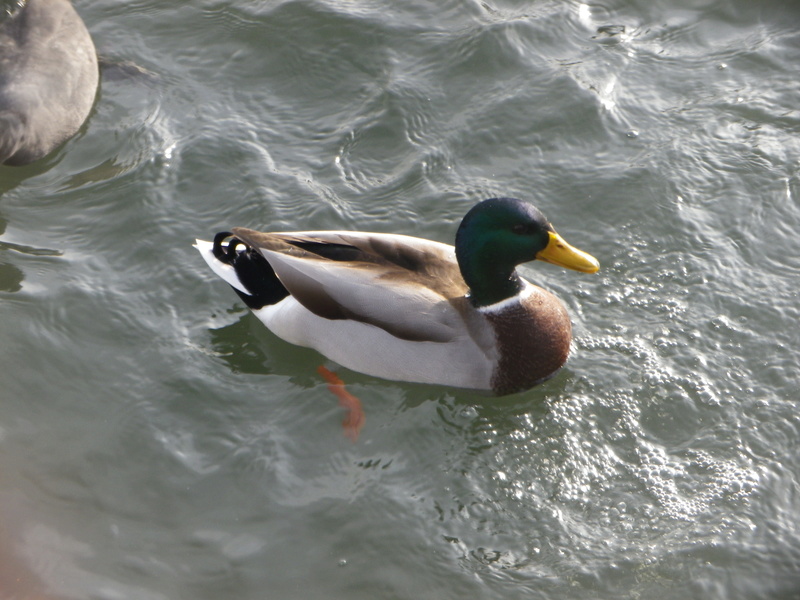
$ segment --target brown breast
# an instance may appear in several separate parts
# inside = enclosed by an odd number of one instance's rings
[[[491,381],[493,390],[498,396],[526,390],[555,374],[567,360],[571,340],[571,323],[565,307],[554,295],[535,286],[534,291],[519,303],[510,305],[495,313],[489,313],[485,316],[495,329],[500,357]]]

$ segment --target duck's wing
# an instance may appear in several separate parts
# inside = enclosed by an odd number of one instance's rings
[[[458,308],[468,290],[460,274],[452,246],[408,236],[376,233],[332,232],[263,233],[236,227],[232,233],[248,246],[258,249],[268,261],[280,281],[294,298],[314,314],[329,319],[348,319],[377,326],[402,339],[417,341],[447,342],[466,334],[464,322]]]

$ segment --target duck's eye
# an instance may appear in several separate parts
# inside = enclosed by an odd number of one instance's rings
[[[517,224],[512,227],[512,233],[520,235],[525,235],[531,233],[531,229],[528,225],[522,224]]]

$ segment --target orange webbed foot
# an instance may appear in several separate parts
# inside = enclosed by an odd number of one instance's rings
[[[320,375],[324,378],[328,385],[328,389],[339,399],[339,405],[347,412],[342,423],[345,436],[353,442],[357,441],[360,431],[365,423],[366,417],[359,399],[347,391],[344,383],[338,376],[323,365],[320,365],[317,370]]]

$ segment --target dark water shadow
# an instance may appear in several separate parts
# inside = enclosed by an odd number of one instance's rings
[[[315,369],[326,360],[322,355],[313,350],[289,344],[271,333],[249,310],[233,323],[209,331],[213,348],[216,355],[225,362],[232,372],[259,375],[277,375],[290,378],[292,382],[303,387],[310,387],[322,382]]]
[[[44,173],[49,170],[60,161],[60,150],[63,146],[46,157],[40,160],[25,166],[10,166],[0,165],[0,201],[3,195],[13,190],[26,180]]]
[[[7,292],[12,293],[20,291],[22,288],[22,282],[24,278],[23,272],[15,266],[0,261],[0,292]]]
[[[3,253],[0,253],[0,291],[9,292],[18,292],[21,288],[21,283],[24,278],[22,271],[15,266],[4,261]],[[0,235],[4,234],[8,222],[0,215]],[[3,249],[3,245],[0,241],[0,249]]]

